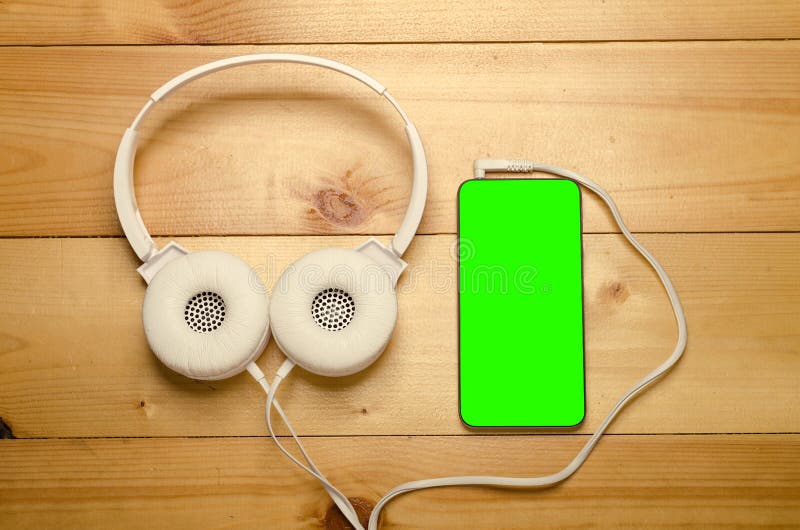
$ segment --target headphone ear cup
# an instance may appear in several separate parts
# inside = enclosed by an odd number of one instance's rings
[[[273,338],[287,357],[310,372],[325,376],[346,376],[362,370],[372,364],[381,354],[389,341],[397,320],[397,302],[393,284],[389,276],[380,266],[358,251],[350,249],[330,248],[311,252],[287,268],[280,277],[273,291],[270,313]]]
[[[237,374],[260,355],[269,338],[269,302],[264,285],[249,265],[238,257],[218,250],[193,252],[169,262],[157,273],[148,286],[143,305],[143,323],[149,345],[158,358],[169,368],[190,378],[206,380],[223,379]]]

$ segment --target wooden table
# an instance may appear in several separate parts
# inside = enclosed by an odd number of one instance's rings
[[[174,75],[210,60],[253,52],[293,52],[326,56],[362,69],[388,86],[419,127],[429,158],[430,192],[421,231],[406,257],[412,268],[399,285],[400,319],[389,348],[375,365],[358,375],[334,381],[297,371],[285,382],[280,398],[316,460],[335,484],[367,506],[400,481],[457,473],[534,475],[557,470],[571,458],[624,390],[668,355],[676,334],[667,301],[654,275],[624,242],[599,202],[586,196],[584,222],[588,415],[583,427],[571,432],[472,432],[458,422],[456,377],[455,192],[479,156],[520,156],[577,169],[609,188],[631,226],[671,273],[687,310],[690,348],[672,374],[628,407],[576,477],[543,492],[472,488],[437,490],[403,496],[385,511],[382,528],[773,528],[800,525],[800,232],[800,3],[788,1],[499,2],[256,2],[0,1],[0,416],[4,440],[0,440],[0,528],[343,528],[322,489],[282,457],[265,435],[262,392],[247,376],[212,383],[191,381],[168,371],[148,352],[139,312],[145,287],[114,213],[111,173],[119,137],[152,90]],[[401,125],[389,106],[364,87],[334,74],[296,65],[247,67],[198,81],[160,106],[145,124],[136,171],[140,210],[161,243],[173,238],[190,249],[221,248],[246,258],[271,286],[284,266],[313,248],[356,245],[369,233],[387,240],[401,218],[410,185],[410,163]],[[271,374],[282,358],[272,342],[259,362]]]

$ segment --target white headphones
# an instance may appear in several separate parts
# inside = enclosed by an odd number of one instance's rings
[[[363,530],[358,514],[346,496],[329,481],[311,459],[275,398],[279,385],[296,364],[325,377],[349,375],[367,367],[379,357],[391,336],[398,315],[394,286],[407,264],[400,258],[412,240],[422,217],[427,190],[427,166],[422,144],[414,125],[383,86],[367,75],[341,63],[309,56],[285,54],[254,54],[212,62],[179,75],[155,91],[124,134],[117,155],[114,172],[114,190],[117,212],[128,241],[144,264],[137,269],[149,284],[143,306],[143,320],[148,342],[159,359],[170,368],[193,379],[223,379],[247,369],[266,392],[265,420],[272,439],[285,455],[320,482],[354,528]],[[181,86],[210,73],[236,66],[272,62],[289,62],[323,67],[351,76],[387,98],[404,120],[413,160],[413,185],[407,213],[388,248],[372,238],[355,249],[329,248],[311,252],[286,269],[274,287],[271,307],[262,283],[247,263],[228,253],[216,251],[189,252],[173,242],[158,251],[142,221],[133,192],[133,162],[136,151],[137,128],[154,104]],[[489,159],[475,161],[475,179],[492,172],[541,172],[573,180],[600,197],[606,203],[624,236],[655,270],[670,300],[678,328],[677,342],[670,356],[623,395],[572,461],[558,472],[538,477],[504,477],[473,475],[434,478],[405,483],[393,488],[377,502],[369,518],[368,530],[377,530],[381,510],[394,498],[408,492],[435,487],[477,485],[513,487],[545,487],[567,480],[583,464],[608,426],[625,405],[669,371],[683,355],[687,341],[686,320],[678,295],[665,270],[629,231],[610,195],[597,183],[572,171],[527,160]],[[255,362],[270,337],[270,328],[286,358],[270,385]],[[303,461],[291,454],[277,437],[270,418],[273,407],[285,422],[302,455]]]
[[[158,358],[171,369],[193,379],[220,380],[238,374],[260,355],[272,332],[280,349],[295,363],[321,376],[344,376],[360,371],[374,362],[386,347],[396,323],[397,305],[394,287],[406,264],[401,258],[415,234],[423,213],[427,191],[427,163],[418,131],[397,102],[381,84],[362,72],[341,63],[317,57],[289,54],[252,54],[207,63],[175,77],[154,92],[124,134],[117,153],[114,170],[114,194],[117,213],[127,239],[143,264],[137,269],[148,284],[143,306],[143,323],[149,345]],[[355,249],[330,248],[313,251],[284,270],[274,289],[271,306],[263,283],[244,260],[222,251],[188,251],[172,241],[159,251],[141,219],[134,193],[133,169],[139,125],[154,105],[179,88],[203,76],[228,68],[261,63],[295,63],[317,66],[343,73],[369,86],[392,104],[404,121],[413,161],[413,181],[410,201],[400,226],[388,248],[372,238]]]

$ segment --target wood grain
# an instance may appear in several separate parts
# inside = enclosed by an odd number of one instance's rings
[[[157,44],[375,42],[553,41],[733,39],[797,38],[800,34],[800,8],[796,2],[781,0],[750,2],[735,0],[685,2],[677,0],[626,2],[621,0],[593,1],[546,1],[506,2],[491,0],[479,2],[460,0],[434,4],[422,0],[356,1],[241,0],[234,3],[209,0],[192,2],[146,0],[133,2],[49,0],[16,0],[0,3],[0,44]]]
[[[430,191],[422,232],[446,233],[455,231],[455,191],[471,173],[472,160],[484,156],[523,156],[575,168],[604,184],[616,199],[635,231],[800,231],[800,67],[800,41],[783,42],[746,42],[448,45],[431,49],[430,45],[315,46],[3,48],[0,57],[0,236],[119,235],[110,186],[113,161],[120,136],[149,93],[171,76],[211,59],[257,51],[290,51],[328,56],[364,70],[389,86],[419,127],[429,157]],[[410,185],[410,163],[400,122],[389,106],[369,90],[334,74],[300,67],[274,65],[241,69],[198,81],[163,104],[146,124],[137,165],[137,190],[143,215],[153,233],[183,235],[392,233],[401,219]],[[589,233],[616,230],[596,201],[587,200],[584,226]]]
[[[584,201],[588,416],[582,428],[571,431],[469,431],[457,419],[455,192],[479,156],[529,157],[577,169],[607,186],[636,232],[664,263],[684,301],[689,324],[689,349],[673,373],[628,407],[575,478],[556,488],[533,492],[471,488],[426,491],[400,498],[385,512],[382,528],[722,528],[797,528],[800,520],[800,406],[796,393],[800,361],[800,209],[800,3],[783,0],[643,0],[487,2],[353,1],[0,0],[0,528],[338,529],[329,498],[264,439],[263,396],[246,375],[213,384],[189,381],[163,368],[148,350],[139,319],[144,287],[114,214],[110,175],[119,138],[150,92],[172,76],[210,60],[252,52],[302,52],[343,61],[383,81],[417,124],[429,155],[430,193],[421,232],[406,256],[411,266],[399,284],[400,321],[385,355],[364,373],[335,382],[296,370],[282,387],[280,399],[318,464],[341,489],[368,505],[401,481],[469,472],[530,475],[552,472],[569,461],[623,391],[666,356],[675,338],[673,319],[656,277],[617,235],[608,215],[592,197]],[[143,215],[154,234],[179,236],[185,247],[226,249],[249,260],[270,287],[283,267],[308,251],[325,246],[355,246],[367,234],[392,234],[402,215],[409,189],[410,165],[398,117],[374,93],[332,73],[289,66],[250,67],[203,79],[160,105],[145,125],[137,165],[137,190]],[[281,359],[273,343],[259,362],[271,375]]]
[[[263,394],[247,376],[211,383],[193,382],[162,367],[147,347],[141,323],[142,281],[135,272],[136,260],[123,239],[0,239],[0,378],[0,414],[18,437],[263,435]],[[668,377],[631,405],[611,428],[616,433],[800,432],[800,414],[796,386],[800,363],[800,335],[795,321],[800,308],[800,272],[797,267],[798,234],[650,234],[641,239],[662,260],[683,299],[689,324],[689,346],[684,358]],[[425,434],[465,434],[457,413],[456,278],[451,252],[454,236],[419,236],[406,256],[411,266],[399,285],[399,322],[388,348],[376,364],[356,376],[331,381],[297,370],[283,385],[280,398],[299,432],[306,435]],[[676,332],[665,294],[647,265],[616,235],[591,235],[584,237],[587,358],[587,418],[579,432],[591,432],[626,389],[661,362],[673,348]],[[353,247],[362,237],[246,237],[179,239],[188,249],[223,248],[251,262],[270,288],[284,267],[310,250],[329,245]],[[260,362],[272,375],[281,359],[273,342]]]
[[[800,517],[800,438],[796,435],[655,436],[610,436],[601,441],[595,453],[573,478],[557,488],[535,491],[477,488],[441,489],[407,495],[389,504],[381,528],[419,528],[532,529],[595,528],[794,528]],[[112,520],[114,528],[141,528],[146,519],[148,526],[176,529],[213,528],[271,528],[292,529],[329,528],[322,523],[330,502],[320,487],[280,455],[270,440],[260,439],[109,439],[0,441],[4,461],[0,469],[0,524],[8,528],[45,528],[80,529],[106,526]],[[374,502],[391,487],[408,480],[476,471],[520,476],[552,472],[569,460],[587,438],[576,436],[485,436],[477,437],[403,437],[313,438],[304,442],[325,474],[347,494]]]

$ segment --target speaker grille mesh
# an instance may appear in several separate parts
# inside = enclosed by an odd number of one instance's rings
[[[321,327],[330,331],[338,331],[347,327],[354,317],[355,311],[355,304],[351,296],[346,291],[336,288],[328,288],[318,293],[315,297],[312,303],[311,310],[312,315],[316,323]]]
[[[184,313],[186,323],[193,331],[201,333],[210,332],[216,330],[223,322],[225,318],[225,304],[223,298],[218,294],[214,292],[200,292],[194,296],[187,302]]]

